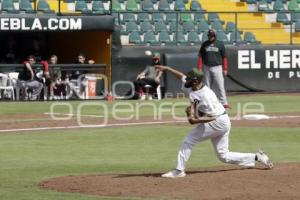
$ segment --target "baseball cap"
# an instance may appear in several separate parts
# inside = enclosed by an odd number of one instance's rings
[[[194,80],[202,81],[203,77],[203,72],[198,70],[197,68],[193,68],[191,71],[187,72],[187,78]]]

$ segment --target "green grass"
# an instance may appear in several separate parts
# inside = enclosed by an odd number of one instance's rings
[[[63,176],[71,174],[127,173],[128,172],[163,172],[174,167],[176,162],[177,151],[183,138],[191,128],[190,126],[158,126],[130,127],[118,129],[114,128],[96,129],[87,129],[63,131],[58,131],[38,132],[22,134],[0,134],[0,199],[11,200],[74,200],[113,199],[111,198],[99,198],[77,194],[66,194],[41,190],[35,186],[40,181],[52,177]],[[268,152],[275,163],[288,162],[300,162],[300,148],[299,144],[300,140],[300,128],[253,128],[249,129],[241,128],[233,128],[231,135],[231,150],[249,152],[253,152],[261,147]],[[208,141],[196,146],[193,152],[188,167],[190,169],[219,165],[223,165],[215,157],[212,145]]]
[[[175,166],[178,149],[182,140],[191,127],[187,126],[148,126],[95,129],[65,130],[36,132],[20,134],[16,133],[0,134],[0,199],[7,200],[81,200],[112,199],[114,198],[103,198],[84,195],[53,192],[39,189],[36,184],[41,181],[52,177],[65,176],[71,174],[129,173],[163,172]],[[254,152],[261,147],[268,152],[275,163],[294,162],[300,162],[300,128],[233,128],[230,139],[231,151]],[[231,115],[235,115],[238,111],[250,102],[257,102],[262,104],[266,113],[290,113],[291,115],[300,113],[300,96],[274,95],[253,95],[241,96],[229,96],[229,101],[232,107],[229,111]],[[137,113],[142,116],[153,116],[153,109],[151,105],[146,106],[150,101],[141,102],[137,101],[118,101],[111,103],[104,101],[71,101],[73,102],[57,102],[70,104],[75,114],[79,107],[88,103],[93,103],[97,105],[83,107],[81,114],[103,115],[103,105],[108,107],[108,116],[112,117],[111,109],[119,103],[127,104],[124,108],[128,108],[128,104],[133,105],[134,110],[126,113],[119,113],[121,117]],[[0,102],[0,126],[15,119],[6,119],[2,116],[13,114],[27,114],[31,113],[38,114],[49,112],[54,102]],[[220,165],[224,165],[217,160],[209,141],[195,147],[188,165],[188,169]],[[176,115],[184,115],[184,104],[189,101],[185,99],[178,100],[168,99],[161,101],[153,101],[155,107],[158,108],[163,105],[163,115],[170,115],[169,111],[176,102],[182,104],[175,109]],[[53,112],[69,113],[68,107],[58,106]],[[20,120],[37,122],[49,119],[27,118]],[[140,106],[139,112],[134,108]]]
[[[0,114],[26,114],[30,113],[37,114],[43,113],[51,111],[51,106],[55,104],[53,112],[68,113],[77,113],[79,109],[82,114],[101,115],[105,112],[104,107],[107,108],[107,114],[110,118],[112,115],[112,109],[119,104],[119,110],[123,108],[129,110],[131,105],[133,109],[123,113],[116,113],[120,116],[126,116],[139,114],[141,116],[152,116],[155,109],[164,108],[163,115],[170,115],[170,110],[174,107],[176,115],[184,115],[184,109],[188,103],[188,99],[166,99],[161,101],[116,101],[112,102],[100,101],[79,101],[57,102],[0,102]],[[264,112],[269,113],[285,113],[289,112],[294,113],[300,113],[300,108],[299,104],[300,100],[300,96],[292,95],[290,96],[277,94],[279,95],[238,95],[229,97],[229,102],[232,108],[229,112],[232,115],[236,115],[236,113],[245,110],[245,108],[252,109],[256,109],[261,107],[253,105],[253,103],[257,103],[263,106]],[[178,106],[174,106],[176,102]],[[66,104],[70,104],[69,108]]]

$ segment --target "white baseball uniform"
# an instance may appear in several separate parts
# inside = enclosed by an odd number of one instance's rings
[[[200,112],[204,113],[209,116],[218,117],[214,120],[206,123],[201,123],[194,127],[190,132],[185,138],[182,143],[181,147],[178,154],[178,160],[176,169],[183,171],[185,170],[186,164],[190,156],[192,149],[194,145],[203,141],[210,138],[215,149],[216,153],[218,157],[222,162],[241,165],[242,166],[251,167],[255,166],[255,153],[247,153],[229,152],[229,136],[231,125],[230,119],[225,110],[223,106],[218,100],[215,94],[211,89],[204,85],[200,90],[194,91],[190,89],[184,88],[185,78],[187,77],[183,77],[182,81],[183,83],[182,88],[189,93],[190,102],[198,104],[197,108]]]

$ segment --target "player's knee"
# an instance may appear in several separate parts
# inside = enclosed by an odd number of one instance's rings
[[[185,139],[182,143],[183,148],[184,147],[187,147],[192,148],[195,144],[191,141],[187,139]]]

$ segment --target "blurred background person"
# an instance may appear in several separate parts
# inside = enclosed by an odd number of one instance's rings
[[[143,100],[146,98],[145,92],[145,87],[146,85],[150,85],[155,91],[159,84],[160,86],[160,80],[163,72],[159,70],[156,70],[154,66],[156,65],[160,65],[160,54],[156,52],[156,53],[153,54],[152,59],[152,65],[146,66],[146,68],[139,74],[138,74],[136,79],[133,83],[135,88],[135,92],[139,95],[139,98]]]
[[[64,71],[63,73],[61,69],[57,67],[51,66],[51,81],[49,90],[50,94],[49,100],[64,99],[66,99],[67,93],[66,89],[67,86],[66,75]],[[58,64],[58,57],[54,54],[50,56],[49,60],[49,64],[52,65]]]
[[[76,96],[82,99],[83,98],[85,98],[86,93],[86,89],[88,82],[85,76],[86,72],[87,73],[89,72],[86,70],[80,70],[82,71],[76,70],[76,66],[75,69],[71,73],[69,83],[71,94],[72,96],[72,92],[75,92]],[[75,62],[75,64],[94,64],[95,62],[96,61],[89,59],[91,60],[86,59],[86,55],[82,53],[79,53]]]

